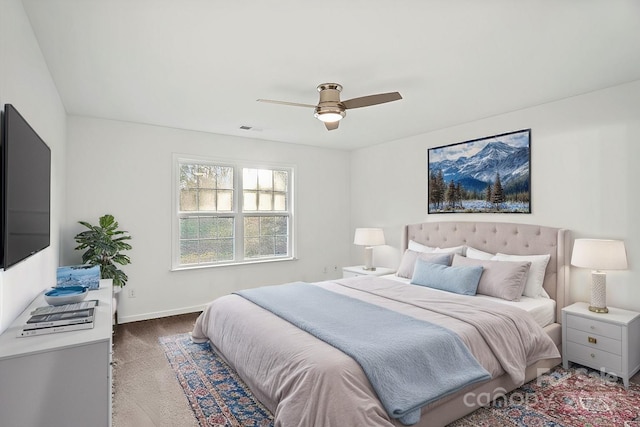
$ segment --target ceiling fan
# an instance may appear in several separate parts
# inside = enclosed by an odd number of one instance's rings
[[[319,95],[319,103],[315,105],[263,99],[259,99],[256,101],[294,106],[314,108],[314,116],[325,123],[327,130],[333,130],[338,128],[340,120],[346,116],[346,110],[370,106],[394,101],[402,99],[400,93],[394,92],[370,95],[351,99],[344,101],[340,100],[341,85],[336,83],[322,83],[317,88]]]

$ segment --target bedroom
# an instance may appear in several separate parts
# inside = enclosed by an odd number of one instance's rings
[[[400,225],[426,220],[425,149],[523,128],[532,128],[532,215],[508,216],[504,221],[541,224],[571,229],[575,237],[624,238],[631,268],[627,271],[610,273],[609,305],[640,311],[640,288],[636,266],[640,258],[640,231],[632,213],[639,207],[634,196],[638,172],[633,162],[640,158],[636,136],[640,130],[640,64],[636,56],[628,55],[614,67],[600,64],[602,73],[625,70],[629,74],[612,76],[608,84],[584,89],[571,95],[535,105],[520,105],[516,96],[512,109],[374,145],[350,150],[273,142],[238,136],[234,137],[90,117],[96,114],[70,114],[44,57],[21,1],[2,1],[2,66],[0,70],[0,102],[16,104],[53,148],[53,237],[50,249],[1,274],[0,330],[4,328],[45,286],[56,265],[78,262],[71,237],[78,231],[77,220],[93,220],[109,210],[134,237],[133,263],[127,270],[137,297],[121,299],[120,321],[134,321],[195,310],[212,298],[242,287],[299,280],[315,281],[340,276],[331,268],[362,263],[362,248],[352,245],[353,229],[364,226],[383,226],[388,247],[378,248],[375,254],[378,265],[398,263],[396,251],[400,246]],[[170,221],[171,154],[175,151],[229,158],[250,156],[297,164],[298,261],[290,262],[171,272]],[[589,25],[611,33],[624,52],[638,52],[637,22],[624,21],[628,27],[588,21]],[[281,114],[282,120],[305,121],[314,132],[321,125],[309,113],[287,110],[276,113],[277,106],[252,106],[268,114]],[[588,300],[588,272],[573,268],[571,288],[572,300]],[[399,86],[404,76],[379,76],[380,91],[397,89],[406,97],[392,108],[405,108],[411,97]],[[378,114],[374,108],[349,115],[338,132],[349,130],[348,123],[361,123],[360,130]],[[313,101],[318,70],[296,89],[301,103],[309,92]],[[622,16],[638,16],[634,2],[615,2]],[[107,146],[117,165],[96,159],[96,150]],[[269,86],[288,86],[283,64],[275,64],[283,75]],[[504,220],[494,215],[473,215],[473,220]],[[248,103],[259,97],[277,97],[277,93],[253,93]],[[379,89],[363,85],[362,95]],[[453,220],[435,214],[427,220]],[[533,66],[536,60],[527,55],[525,62]],[[536,88],[522,86],[523,95]],[[588,55],[591,46],[587,43],[582,53]],[[418,107],[430,100],[413,101]],[[35,9],[39,2],[24,2]],[[330,209],[322,200],[331,200]]]

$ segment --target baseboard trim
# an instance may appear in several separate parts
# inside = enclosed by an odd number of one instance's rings
[[[201,305],[170,310],[147,313],[137,315],[127,316],[122,316],[118,314],[117,320],[119,324],[138,321],[147,320],[183,314],[198,312],[203,311],[206,305],[205,303]]]

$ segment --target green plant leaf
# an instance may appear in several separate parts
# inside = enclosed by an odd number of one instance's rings
[[[107,214],[99,218],[98,223],[100,225],[95,226],[85,221],[77,221],[82,225],[89,229],[76,234],[75,239],[78,244],[75,248],[77,250],[86,250],[82,255],[83,263],[91,265],[100,265],[101,278],[106,279],[113,279],[114,286],[124,286],[128,280],[128,276],[114,264],[126,265],[131,263],[129,256],[119,252],[129,250],[133,247],[124,241],[132,239],[128,232],[123,230],[118,229],[118,224],[113,215]]]

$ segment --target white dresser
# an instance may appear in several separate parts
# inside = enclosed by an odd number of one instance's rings
[[[112,368],[112,291],[111,280],[100,280],[100,289],[90,291],[87,298],[100,300],[94,316],[94,328],[90,329],[19,338],[15,336],[29,317],[34,308],[47,305],[41,293],[0,337],[0,424],[4,427],[107,427],[111,426]]]
[[[609,313],[595,313],[588,310],[588,303],[578,302],[562,309],[563,351],[563,365],[566,370],[570,361],[609,373],[622,378],[626,388],[629,384],[629,378],[635,374],[640,368],[640,313],[609,307]]]

